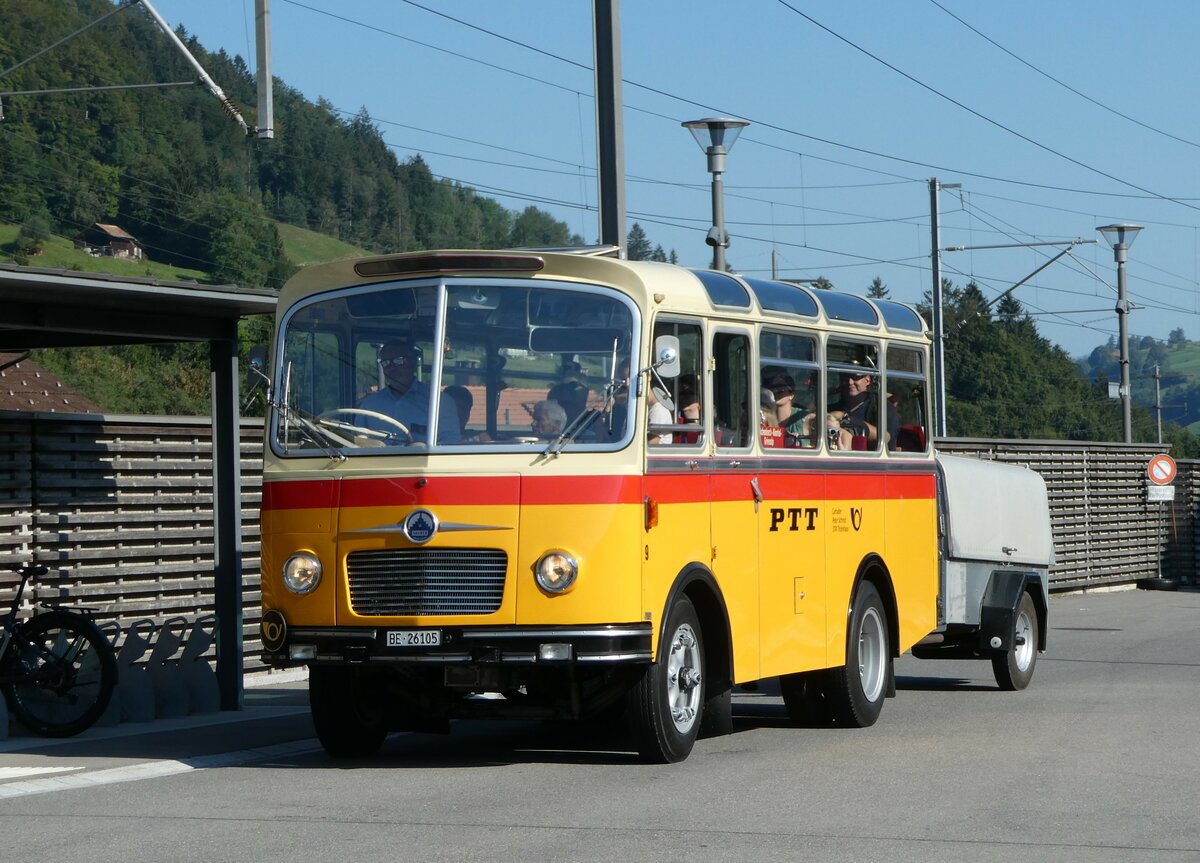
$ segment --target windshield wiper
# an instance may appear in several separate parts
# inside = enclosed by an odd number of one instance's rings
[[[551,442],[543,452],[542,456],[556,456],[567,443],[572,441],[580,434],[589,427],[596,418],[601,415],[602,411],[595,408],[590,408],[577,416],[559,435],[555,440]],[[611,403],[606,400],[605,408]]]
[[[610,377],[605,386],[605,399],[601,408],[589,408],[577,416],[541,454],[543,458],[556,456],[562,450],[566,443],[571,442],[590,426],[598,416],[608,415],[608,431],[610,439],[612,432],[612,407],[620,390],[628,386],[628,381],[616,382],[617,366],[617,344],[615,339],[612,348],[612,359],[610,365]]]
[[[302,430],[304,437],[320,449],[332,459],[339,462],[347,460],[347,456],[336,447],[353,445],[333,432],[324,428],[317,422],[312,421],[296,410],[286,405],[281,406]]]

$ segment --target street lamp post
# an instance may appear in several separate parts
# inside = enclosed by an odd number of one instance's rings
[[[1113,249],[1117,270],[1117,283],[1118,299],[1116,309],[1118,315],[1120,360],[1120,397],[1122,402],[1124,443],[1132,443],[1130,365],[1128,337],[1128,324],[1129,304],[1127,299],[1125,266],[1129,248],[1143,226],[1130,224],[1115,224],[1097,228]]]
[[[713,269],[722,271],[726,269],[725,251],[729,244],[729,238],[724,225],[723,202],[723,184],[722,175],[725,170],[725,158],[743,128],[749,125],[749,121],[735,118],[721,117],[683,122],[683,126],[691,131],[698,144],[708,157],[708,170],[712,175],[712,201],[713,225],[706,237],[706,243],[713,247]]]

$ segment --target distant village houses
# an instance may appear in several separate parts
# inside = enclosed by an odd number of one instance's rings
[[[116,225],[95,223],[74,238],[74,247],[96,257],[107,256],[139,260],[143,259],[143,251],[135,238]]]

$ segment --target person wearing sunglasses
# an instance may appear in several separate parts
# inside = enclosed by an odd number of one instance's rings
[[[394,418],[408,429],[414,442],[424,443],[428,441],[429,407],[432,393],[429,387],[416,377],[422,359],[419,349],[409,342],[395,341],[384,344],[379,350],[378,361],[387,386],[364,397],[359,406],[363,409]],[[443,397],[439,411],[438,443],[458,443],[461,439],[461,430],[454,401]],[[393,431],[394,427],[376,418],[361,416],[356,419],[357,424],[382,431]]]
[[[843,373],[840,377],[840,400],[829,409],[830,429],[838,429],[840,434],[838,449],[878,449],[880,444],[879,399],[875,383],[874,364],[868,359],[862,371]],[[894,450],[900,426],[897,409],[891,400],[886,400],[882,440],[887,449]]]

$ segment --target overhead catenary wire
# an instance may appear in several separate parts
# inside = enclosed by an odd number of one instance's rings
[[[566,200],[562,196],[546,195],[526,197],[520,190],[520,186],[498,184],[498,187],[505,189],[510,198],[525,200],[535,200],[539,203],[553,203],[556,201]],[[846,266],[870,266],[885,263],[891,258],[887,255],[863,255],[858,258],[864,263],[857,263]],[[798,244],[796,248],[804,248],[816,251],[825,251],[831,254],[838,255],[842,253],[836,250],[837,243],[833,244],[826,243],[822,246],[827,247],[831,246],[834,248],[827,248],[811,247],[806,244]],[[743,238],[749,243],[768,243],[769,241],[765,239],[752,236],[747,236]],[[587,209],[588,205],[586,202],[582,203],[571,201],[563,206],[571,206],[580,209]],[[674,223],[676,227],[679,227],[681,221],[686,221],[686,217],[675,217]],[[559,160],[565,164],[578,168],[578,163],[566,160]],[[681,186],[686,185],[688,188],[699,189],[699,184],[675,184]],[[442,174],[435,175],[453,182],[460,182],[453,179]],[[1135,197],[1131,195],[1119,195],[1115,193],[1103,193],[1106,194],[1111,194],[1115,197]],[[778,202],[778,206],[796,206],[788,202]],[[584,64],[574,63],[578,68],[585,69],[591,68]],[[1071,190],[1087,194],[1091,194],[1090,190]],[[914,179],[906,179],[899,182],[918,182]],[[800,223],[818,227],[818,223]],[[860,166],[850,166],[859,168],[861,170],[871,170]],[[475,142],[483,146],[491,146],[483,142]],[[656,181],[648,179],[644,182],[656,182]],[[578,96],[579,90],[573,90],[574,94],[575,92]],[[803,154],[815,158],[821,158],[807,154]],[[769,202],[774,206],[777,202]],[[643,182],[640,180],[635,180],[635,182]],[[747,224],[752,223],[748,219]],[[410,4],[419,6],[421,4]],[[946,229],[951,229],[948,225]],[[669,181],[665,184],[670,185]],[[815,189],[815,186],[809,188]],[[747,200],[753,200],[748,197]],[[788,148],[780,148],[786,150]],[[1005,182],[1002,178],[1001,182]],[[921,269],[917,267],[913,269]],[[796,152],[792,150],[789,152]]]

